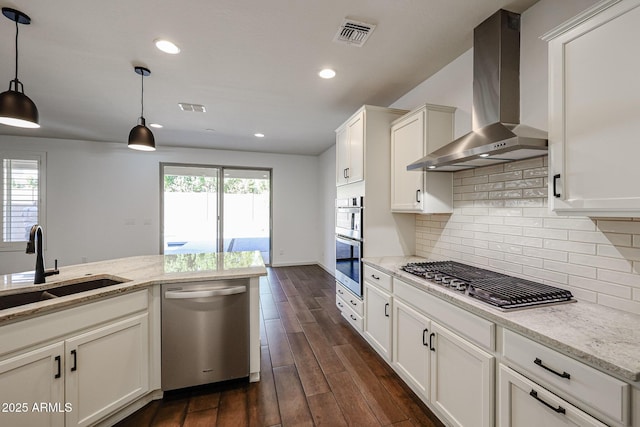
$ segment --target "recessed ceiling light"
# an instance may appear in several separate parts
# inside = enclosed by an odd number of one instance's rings
[[[264,138],[265,136],[264,134],[260,133],[255,133],[254,136],[258,138]]]
[[[156,128],[163,128],[163,125],[156,123],[152,123],[148,125],[151,127]]]
[[[326,79],[330,79],[335,77],[336,73],[333,69],[326,68],[326,69],[321,70],[318,74],[321,78]]]
[[[431,165],[433,166],[428,166],[428,169],[434,169],[437,167],[435,166]]]
[[[489,157],[489,154],[487,153],[483,153],[485,154],[480,154],[479,157],[484,157],[482,158],[486,157]]]
[[[168,40],[160,39],[156,39],[154,42],[156,47],[160,50],[166,53],[171,54],[176,54],[180,53],[180,48],[172,42]]]

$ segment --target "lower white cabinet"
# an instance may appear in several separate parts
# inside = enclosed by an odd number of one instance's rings
[[[428,344],[430,329],[430,319],[397,299],[393,303],[393,352],[392,365],[396,371],[418,395],[427,400],[429,399],[430,359],[430,353]]]
[[[149,388],[148,351],[148,319],[145,313],[88,332],[11,358],[0,362],[0,401],[8,407],[1,414],[2,425],[21,426],[88,426],[147,392]]]
[[[569,426],[590,427],[606,427],[604,424],[523,376],[501,364],[499,370],[498,411],[498,427],[565,427]]]
[[[9,359],[0,362],[0,401],[3,406],[0,410],[0,419],[3,425],[15,427],[23,427],[44,426],[59,427],[65,425],[64,403],[65,404],[63,372],[64,368],[64,342],[58,342],[32,351],[25,352]],[[42,411],[34,410],[34,404],[36,409],[40,409],[42,403],[46,404],[50,403],[62,406],[62,412],[46,410]]]
[[[67,358],[65,377],[65,392],[66,402],[70,403],[73,410],[66,415],[66,426],[88,426],[116,409],[121,407],[146,393],[149,388],[149,377],[148,362],[149,358],[148,333],[147,313],[117,322],[66,340],[65,347]]]
[[[16,427],[50,426],[55,427],[93,425],[149,392],[150,388],[150,372],[149,295],[146,289],[136,292],[83,305],[66,310],[9,324],[0,328],[0,390],[0,419],[0,425]]]
[[[391,295],[378,287],[365,281],[364,286],[364,331],[363,329],[364,336],[378,352],[383,357],[387,360],[391,360],[391,307],[392,299]]]
[[[431,367],[431,390],[430,397],[431,403],[455,425],[460,426],[474,426],[489,427],[494,425],[494,375],[495,357],[467,341],[436,322],[432,322],[430,335]]]
[[[393,359],[392,366],[417,394],[430,403],[454,426],[477,426],[488,427],[494,425],[494,356],[482,350],[396,298],[393,302]]]

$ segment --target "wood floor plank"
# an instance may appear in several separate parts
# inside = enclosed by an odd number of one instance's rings
[[[276,388],[278,395],[278,402],[283,426],[313,426],[313,420],[307,403],[299,376],[295,366],[284,366],[273,369]]]
[[[275,302],[278,302],[287,301],[287,297],[284,291],[281,286],[279,281],[277,282],[270,282],[270,286],[272,297]]]
[[[319,309],[311,311],[317,323],[321,326],[324,333],[327,339],[332,346],[344,344],[348,343],[348,340],[345,336],[344,332],[339,330],[339,325],[333,322],[333,321],[324,309]]]
[[[294,296],[289,296],[288,299],[290,304],[300,323],[306,323],[315,322],[316,320],[305,303],[302,297],[298,295]]]
[[[333,393],[329,392],[328,393],[318,394],[307,398],[310,410],[312,414],[315,426],[338,427],[347,426],[347,423],[334,397]]]
[[[379,377],[380,381],[392,397],[394,401],[403,412],[407,415],[414,425],[429,427],[444,427],[444,424],[442,423],[433,416],[428,416],[431,412],[409,388],[409,387],[402,383],[400,378],[394,373]]]
[[[358,426],[376,426],[380,425],[372,412],[365,399],[347,371],[326,375],[336,401],[340,408],[344,417],[349,425]]]
[[[188,402],[188,398],[181,398],[183,399],[163,401],[163,403],[157,411],[152,423],[153,427],[179,427],[182,425],[185,415]]]
[[[299,295],[297,288],[293,285],[292,281],[288,279],[283,279],[280,281],[280,285],[283,290],[288,298]]]
[[[310,396],[329,392],[329,387],[324,375],[308,342],[304,333],[289,333],[288,338],[294,357],[296,367],[306,396]]]
[[[314,279],[303,281],[303,283],[308,290],[311,297],[321,297],[327,295],[323,291],[327,289],[325,284],[321,281]]]
[[[408,416],[401,411],[395,403],[387,391],[382,385],[375,374],[370,370],[362,358],[351,344],[335,347],[336,353],[341,360],[368,403],[376,417],[382,425],[386,425],[409,419]]]
[[[186,417],[182,426],[185,427],[207,427],[216,426],[217,422],[218,409],[216,408],[214,409],[205,410],[194,412],[188,413]]]
[[[159,400],[151,402],[133,414],[117,423],[114,427],[146,427],[152,425],[152,421],[161,405],[163,401]]]
[[[325,375],[342,371],[345,369],[341,361],[336,354],[332,346],[329,342],[321,326],[317,323],[306,323],[301,326],[318,362]]]
[[[241,427],[249,425],[248,421],[247,386],[243,384],[242,386],[224,391],[221,393],[219,406],[217,412],[217,423],[222,426],[228,426]]]
[[[212,390],[211,392],[207,393],[199,393],[193,396],[189,399],[189,403],[187,409],[187,413],[192,412],[213,409],[218,408],[220,399],[220,391],[216,390]]]
[[[269,347],[270,355],[273,367],[285,366],[290,365],[294,365],[294,359],[282,324],[280,319],[273,319],[271,320],[265,320],[265,325],[269,342]]]
[[[269,281],[268,277],[264,276],[263,276],[259,278],[259,286],[260,294],[268,293],[272,293],[271,292],[269,285]]]
[[[293,309],[288,301],[285,301],[276,303],[277,308],[284,328],[287,333],[293,333],[302,332],[302,328],[300,323]]]
[[[249,425],[257,427],[277,425],[281,423],[277,396],[269,351],[268,347],[261,347],[261,368],[260,381],[249,385],[247,400],[249,412]]]
[[[262,311],[263,318],[266,320],[275,319],[279,318],[279,314],[277,310],[276,304],[273,299],[272,295],[270,294],[264,294],[260,295],[260,304]]]

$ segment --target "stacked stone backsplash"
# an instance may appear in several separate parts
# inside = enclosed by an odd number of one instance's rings
[[[549,211],[547,200],[547,156],[457,172],[453,175],[454,214],[416,215],[416,255],[437,260],[450,259],[568,289],[579,299],[635,313],[640,315],[640,218],[599,218],[559,216]]]

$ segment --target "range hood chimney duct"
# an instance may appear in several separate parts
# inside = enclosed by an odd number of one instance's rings
[[[408,166],[408,170],[440,171],[445,172],[468,169],[543,155],[547,152],[547,132],[519,124],[520,110],[520,86],[519,81],[520,59],[520,15],[501,9],[474,29],[473,90],[473,118],[475,130],[433,152]]]

